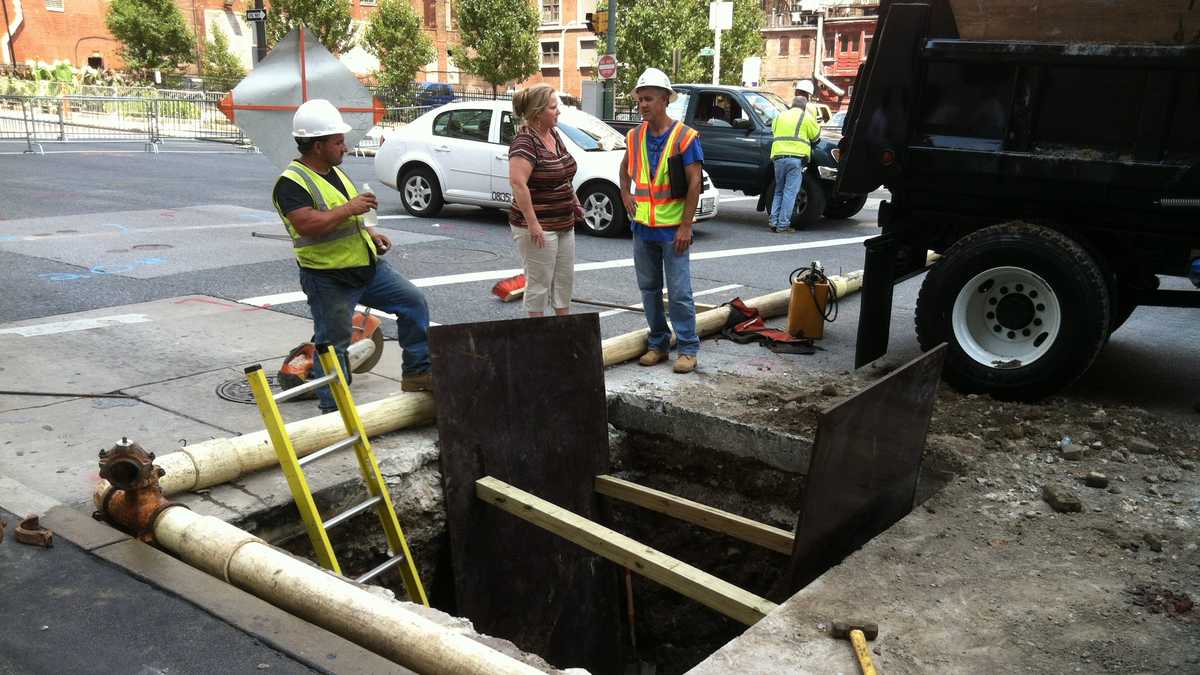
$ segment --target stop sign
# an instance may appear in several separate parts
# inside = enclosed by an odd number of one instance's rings
[[[601,78],[606,79],[611,79],[616,76],[617,68],[617,62],[616,57],[612,54],[605,54],[599,57],[597,71]]]

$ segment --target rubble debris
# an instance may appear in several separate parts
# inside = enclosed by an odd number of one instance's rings
[[[1088,447],[1069,442],[1061,447],[1061,455],[1063,459],[1074,461],[1082,460],[1087,451]]]
[[[1192,611],[1195,605],[1192,599],[1185,593],[1177,593],[1159,586],[1144,584],[1126,589],[1126,593],[1131,596],[1132,604],[1144,608],[1151,613],[1158,614],[1165,614],[1176,617],[1187,617],[1194,621],[1200,619]]]
[[[1159,446],[1142,437],[1134,436],[1127,439],[1129,448],[1132,452],[1145,455],[1160,454],[1160,450]]]
[[[1109,480],[1107,476],[1099,472],[1093,472],[1086,474],[1084,481],[1088,487],[1097,488],[1107,488],[1109,485]]]
[[[1143,534],[1143,540],[1151,550],[1151,551],[1161,553],[1163,550],[1163,542],[1162,538],[1155,534],[1147,532],[1148,533]]]
[[[1067,488],[1059,485],[1048,484],[1043,486],[1042,491],[1043,500],[1058,512],[1063,513],[1082,512],[1082,503],[1078,497],[1071,491]]]

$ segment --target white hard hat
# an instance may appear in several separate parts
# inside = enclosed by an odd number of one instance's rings
[[[348,132],[353,128],[344,122],[338,109],[326,99],[312,99],[302,104],[296,111],[293,118],[293,136],[299,138],[313,138]]]
[[[647,68],[639,77],[634,88],[635,95],[640,88],[647,87],[655,87],[665,89],[670,93],[669,100],[674,102],[678,96],[674,91],[668,76],[662,71],[656,68]]]
[[[795,86],[795,91],[805,93],[811,97],[814,92],[814,86],[811,80],[799,80]]]

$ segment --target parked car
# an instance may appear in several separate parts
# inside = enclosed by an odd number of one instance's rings
[[[510,100],[456,102],[430,111],[390,135],[375,156],[375,171],[381,182],[400,191],[403,206],[410,215],[425,217],[436,215],[446,203],[469,204],[487,208],[512,208],[512,197],[508,176],[508,146],[516,131]],[[562,107],[558,126],[564,145],[579,165],[573,185],[586,214],[582,230],[597,236],[615,237],[629,232],[628,218],[619,195],[619,166],[624,156],[625,138],[594,116],[570,107]],[[719,193],[705,172],[696,221],[712,219],[719,210]]]
[[[842,139],[844,122],[847,112],[841,111],[832,116],[829,121],[823,124],[821,128],[821,137],[828,140],[836,145]]]
[[[757,211],[767,211],[770,207],[774,192],[774,171],[770,156],[773,120],[789,105],[774,93],[746,87],[699,84],[680,84],[673,87],[679,95],[668,107],[668,114],[699,131],[706,167],[718,188],[741,191],[748,196],[758,196]],[[799,228],[813,226],[823,217],[849,219],[865,206],[866,197],[862,195],[842,197],[834,192],[839,166],[832,153],[836,145],[819,138],[813,145],[811,157],[805,168],[805,176],[792,216],[792,227]],[[623,133],[639,125],[640,121],[605,120],[611,127]]]
[[[429,82],[421,82],[416,84],[416,105],[432,107],[439,106],[456,101],[456,96],[451,85],[445,83]]]

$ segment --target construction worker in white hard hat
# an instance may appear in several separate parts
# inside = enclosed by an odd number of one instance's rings
[[[620,166],[620,185],[623,202],[629,214],[633,233],[635,269],[649,331],[648,350],[638,362],[646,367],[668,360],[671,332],[664,315],[661,297],[664,279],[668,290],[669,314],[676,338],[678,355],[674,365],[674,373],[690,373],[696,368],[699,344],[690,276],[690,251],[693,235],[692,228],[701,189],[703,155],[697,132],[667,115],[667,105],[677,97],[668,77],[660,70],[650,67],[638,79],[633,93],[644,121],[640,126],[628,132],[626,155]]]
[[[769,218],[770,231],[778,233],[795,232],[791,225],[795,204],[802,185],[804,166],[811,155],[811,145],[820,135],[820,128],[814,116],[805,109],[814,91],[812,81],[802,80],[795,85],[795,94],[790,108],[777,116],[773,123],[773,136],[771,155],[775,173],[774,192]]]
[[[353,313],[357,304],[397,315],[398,341],[402,347],[402,391],[429,391],[432,387],[427,339],[429,316],[423,293],[380,258],[392,245],[388,237],[365,224],[363,216],[377,207],[376,197],[370,192],[359,193],[345,173],[338,168],[347,152],[344,133],[351,130],[332,103],[321,98],[302,103],[293,116],[293,133],[301,156],[289,164],[275,184],[272,200],[292,240],[300,278],[314,320],[314,344],[333,344],[347,380],[351,377],[347,353],[351,341]],[[319,407],[323,414],[337,409],[328,387],[318,390]],[[313,377],[323,376],[319,359],[313,361]]]

